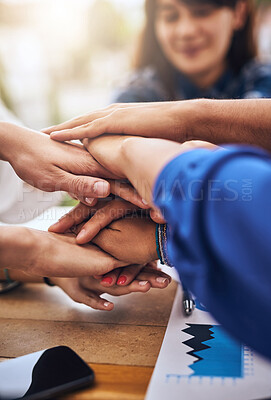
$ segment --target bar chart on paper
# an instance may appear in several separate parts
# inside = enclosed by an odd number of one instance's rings
[[[157,400],[161,399],[174,400],[212,399],[251,400],[271,398],[271,364],[261,358],[246,346],[236,341],[226,333],[218,323],[214,321],[202,306],[198,304],[192,316],[188,318],[183,317],[181,307],[182,295],[180,287],[177,292],[168,326],[147,394],[146,400]]]

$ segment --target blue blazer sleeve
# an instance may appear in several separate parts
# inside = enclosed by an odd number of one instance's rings
[[[231,146],[215,151],[199,149],[180,155],[174,159],[166,166],[157,179],[154,190],[154,201],[163,213],[169,226],[168,255],[172,264],[176,267],[183,282],[198,298],[224,327],[236,337],[271,359],[271,159],[268,153],[256,148],[239,146]]]

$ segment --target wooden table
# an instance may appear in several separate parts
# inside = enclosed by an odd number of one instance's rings
[[[24,355],[28,353],[59,345],[67,345],[76,351],[95,371],[96,380],[93,388],[63,397],[62,399],[77,400],[85,399],[94,400],[143,400],[162,342],[169,317],[176,288],[176,283],[172,283],[166,290],[152,289],[148,294],[140,294],[136,293],[114,299],[116,309],[110,312],[96,311],[85,306],[74,303],[58,288],[52,288],[37,284],[28,284],[11,293],[0,296],[0,356],[1,360],[7,359]]]

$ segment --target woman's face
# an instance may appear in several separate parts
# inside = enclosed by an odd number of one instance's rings
[[[202,3],[188,5],[179,0],[156,0],[157,5],[156,9],[155,30],[157,39],[165,56],[174,67],[188,76],[197,84],[203,87],[208,86],[215,82],[223,72],[226,65],[226,56],[230,47],[234,31],[241,28],[243,24],[244,14],[242,7],[238,6],[234,9],[227,7],[219,7],[203,2]]]

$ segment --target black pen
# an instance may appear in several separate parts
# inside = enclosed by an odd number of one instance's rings
[[[195,307],[195,302],[191,294],[188,289],[184,286],[183,287],[183,309],[184,313],[186,316],[190,316],[192,313]]]

